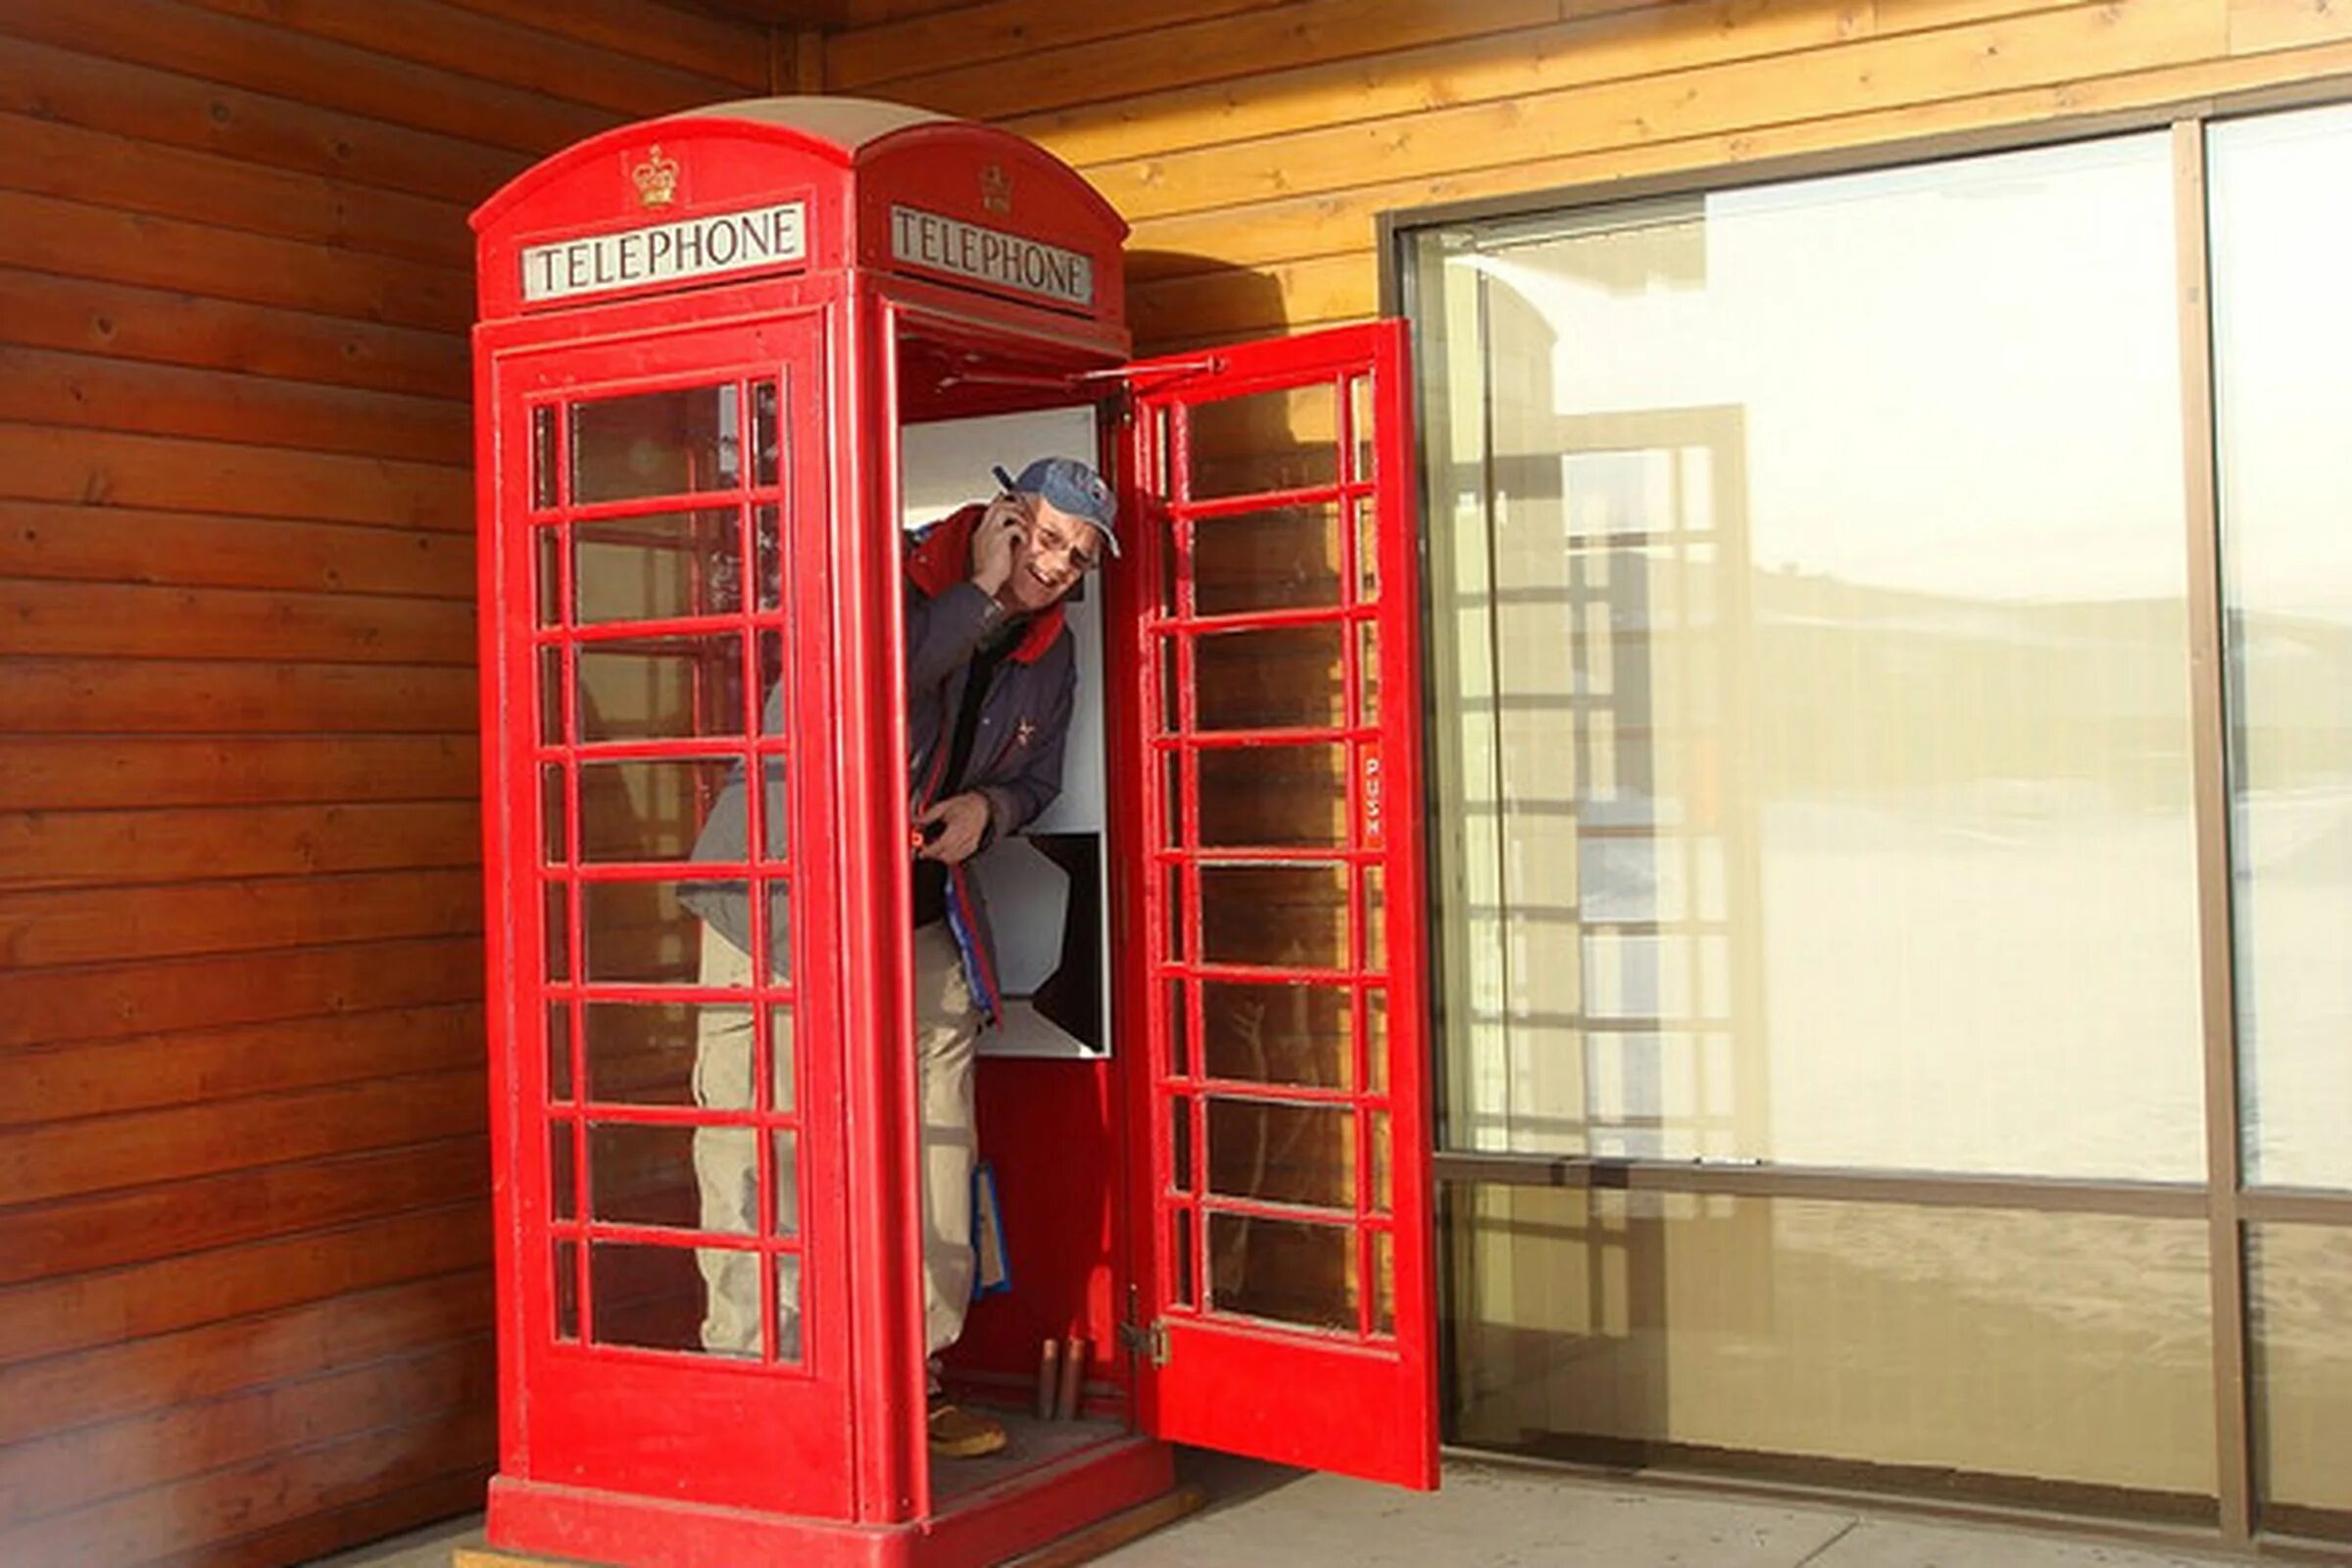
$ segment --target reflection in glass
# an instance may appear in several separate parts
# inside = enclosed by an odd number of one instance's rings
[[[1438,845],[1450,1090],[1445,1142],[1464,1148],[2199,1181],[2204,1166],[2173,167],[2162,132],[1598,210],[1425,253],[1428,401],[1452,413],[1430,440],[1432,516],[1433,648]]]
[[[555,1119],[547,1123],[550,1212],[556,1220],[568,1221],[577,1218],[577,1195],[574,1125],[570,1120]]]
[[[1180,1097],[1169,1103],[1169,1119],[1171,1142],[1171,1162],[1173,1191],[1190,1194],[1194,1190],[1193,1140],[1193,1101]]]
[[[1351,1088],[1353,1048],[1351,992],[1340,986],[1294,983],[1264,984],[1212,981],[1200,983],[1204,1031],[1204,1072],[1208,1076],[1246,1082],[1338,1089]]]
[[[2216,404],[2230,688],[2234,880],[2244,1154],[2248,1179],[2261,1184],[2352,1188],[2352,1140],[2345,1137],[2344,1107],[2352,1104],[2352,969],[2345,935],[2352,927],[2352,538],[2344,504],[2352,492],[2352,444],[2344,441],[2342,411],[2352,406],[2352,296],[2340,269],[2312,262],[2344,253],[2344,214],[2352,209],[2352,110],[2340,107],[2219,122],[2209,132]]]
[[[1294,746],[1206,747],[1198,752],[1200,806],[1199,843],[1203,847],[1344,848],[1348,843],[1347,749],[1341,742]]]
[[[679,901],[683,885],[669,881],[584,882],[581,886],[584,978],[591,983],[703,985],[699,970],[703,922]],[[740,894],[741,883],[695,884]]]
[[[695,1103],[693,1090],[698,1032],[706,1016],[741,1011],[741,1007],[704,1006],[673,1003],[637,1003],[594,1001],[583,1009],[583,1043],[590,1099],[605,1103],[681,1105]],[[721,1099],[710,1102],[724,1108],[749,1108],[748,1103]],[[725,1082],[749,1082],[748,1068]]]
[[[1351,1334],[1357,1330],[1357,1273],[1354,1257],[1356,1232],[1348,1226],[1250,1217],[1213,1211],[1207,1215],[1210,1299],[1207,1304],[1212,1311],[1269,1319],[1286,1324]]]
[[[1188,412],[1191,466],[1187,494],[1195,501],[1250,493],[1287,490],[1337,483],[1339,476],[1337,395],[1334,384],[1321,384],[1244,396],[1195,406]]]
[[[717,758],[583,761],[580,767],[581,858],[588,863],[655,862],[684,859],[691,854],[705,817],[737,763]],[[783,821],[769,823],[772,851],[781,854]],[[784,762],[776,758],[768,762],[780,788]]]
[[[737,386],[730,384],[580,402],[570,407],[570,457],[574,506],[733,488],[740,482]]]
[[[738,609],[741,532],[738,513],[731,508],[660,513],[572,523],[574,622],[585,625],[626,620],[670,618],[717,613]]]
[[[564,707],[564,652],[562,646],[550,645],[540,649],[536,660],[540,740],[543,745],[560,745],[565,738],[565,720]]]
[[[1220,633],[1195,639],[1196,727],[1202,731],[1344,726],[1348,719],[1342,662],[1344,628],[1337,623]]]
[[[591,1338],[597,1344],[703,1354],[701,1328],[705,1310],[705,1286],[694,1250],[688,1248],[601,1242],[592,1244],[590,1257]]]
[[[553,983],[564,983],[570,979],[570,951],[569,901],[566,883],[560,881],[549,881],[543,884],[544,933],[544,961],[546,978]]]
[[[773,1197],[771,1207],[771,1233],[786,1238],[797,1236],[800,1226],[800,1189],[799,1141],[797,1133],[791,1130],[776,1130],[771,1135]]]
[[[559,626],[563,619],[563,592],[562,556],[564,533],[557,528],[544,526],[533,531],[536,624],[543,627]]]
[[[724,634],[701,637],[649,637],[583,643],[576,647],[579,738],[584,742],[741,736],[749,716],[743,701],[742,639]]]
[[[2276,1224],[2253,1227],[2247,1261],[2258,1476],[2266,1526],[2290,1534],[2352,1540],[2352,1229]]]
[[[1196,1299],[1196,1214],[1190,1208],[1173,1210],[1170,1215],[1172,1250],[1175,1261],[1173,1300],[1177,1305],[1192,1305]]]
[[[544,860],[549,865],[568,864],[570,854],[565,770],[561,764],[549,764],[542,767],[542,846]]]
[[[591,1218],[602,1223],[693,1229],[699,1226],[735,1232],[734,1216],[715,1213],[706,1217],[700,1209],[691,1155],[696,1129],[686,1126],[594,1121],[587,1127]]]
[[[1340,510],[1337,501],[1195,519],[1194,525],[1195,612],[1203,615],[1337,606],[1341,601]]]
[[[1261,966],[1341,969],[1348,966],[1348,874],[1346,865],[1242,865],[1210,863],[1200,868],[1201,961]]]
[[[802,1259],[798,1253],[783,1253],[775,1258],[777,1312],[776,1359],[785,1362],[798,1362],[804,1355]]]
[[[1509,1448],[1533,1444],[1557,1456],[1726,1450],[1890,1463],[1971,1473],[1966,1491],[2051,1502],[2054,1484],[2069,1506],[2214,1518],[2215,1458],[2209,1288],[2203,1220],[1525,1188],[1457,1189],[1448,1261],[1457,1346],[1456,1419],[1464,1442]]]
[[[761,487],[778,483],[780,453],[779,388],[775,381],[760,381],[753,385],[754,483]]]
[[[556,1320],[555,1333],[559,1340],[577,1341],[579,1337],[579,1244],[573,1241],[560,1240],[553,1245],[553,1298]]]
[[[545,1022],[550,1100],[559,1102],[572,1099],[572,1041],[567,1004],[552,1001],[546,1007]]]
[[[558,504],[558,487],[557,427],[554,408],[550,405],[532,408],[530,416],[531,442],[530,504],[533,509],[546,509]]]
[[[1354,1112],[1348,1107],[1209,1097],[1206,1102],[1207,1171],[1209,1191],[1225,1197],[1350,1210],[1355,1207],[1356,1130]]]

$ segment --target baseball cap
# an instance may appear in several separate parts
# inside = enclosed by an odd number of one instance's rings
[[[1015,479],[1001,465],[991,470],[1004,491],[1036,495],[1061,512],[1088,521],[1100,528],[1109,555],[1118,557],[1120,548],[1114,528],[1116,508],[1113,496],[1102,477],[1087,464],[1065,456],[1033,460]]]

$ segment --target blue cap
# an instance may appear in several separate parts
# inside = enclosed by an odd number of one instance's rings
[[[1114,528],[1116,506],[1110,490],[1094,468],[1074,458],[1056,457],[1034,460],[1014,479],[1001,465],[991,470],[1004,491],[1038,496],[1057,510],[1090,522],[1101,531],[1109,554],[1116,558],[1120,551]]]

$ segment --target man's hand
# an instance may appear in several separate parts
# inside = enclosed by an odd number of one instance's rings
[[[1007,583],[1019,560],[1029,519],[1026,508],[1016,497],[1003,496],[990,503],[972,533],[971,546],[972,583],[994,599]]]
[[[954,864],[968,858],[979,847],[990,821],[990,809],[986,798],[975,792],[965,792],[936,803],[913,819],[918,830],[936,822],[943,825],[935,836],[929,836],[917,852],[918,858]]]

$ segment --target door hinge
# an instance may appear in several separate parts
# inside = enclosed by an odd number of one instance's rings
[[[1164,1368],[1169,1362],[1169,1338],[1165,1321],[1155,1318],[1148,1326],[1125,1322],[1119,1326],[1118,1334],[1121,1344],[1130,1353],[1146,1358],[1153,1368]]]

